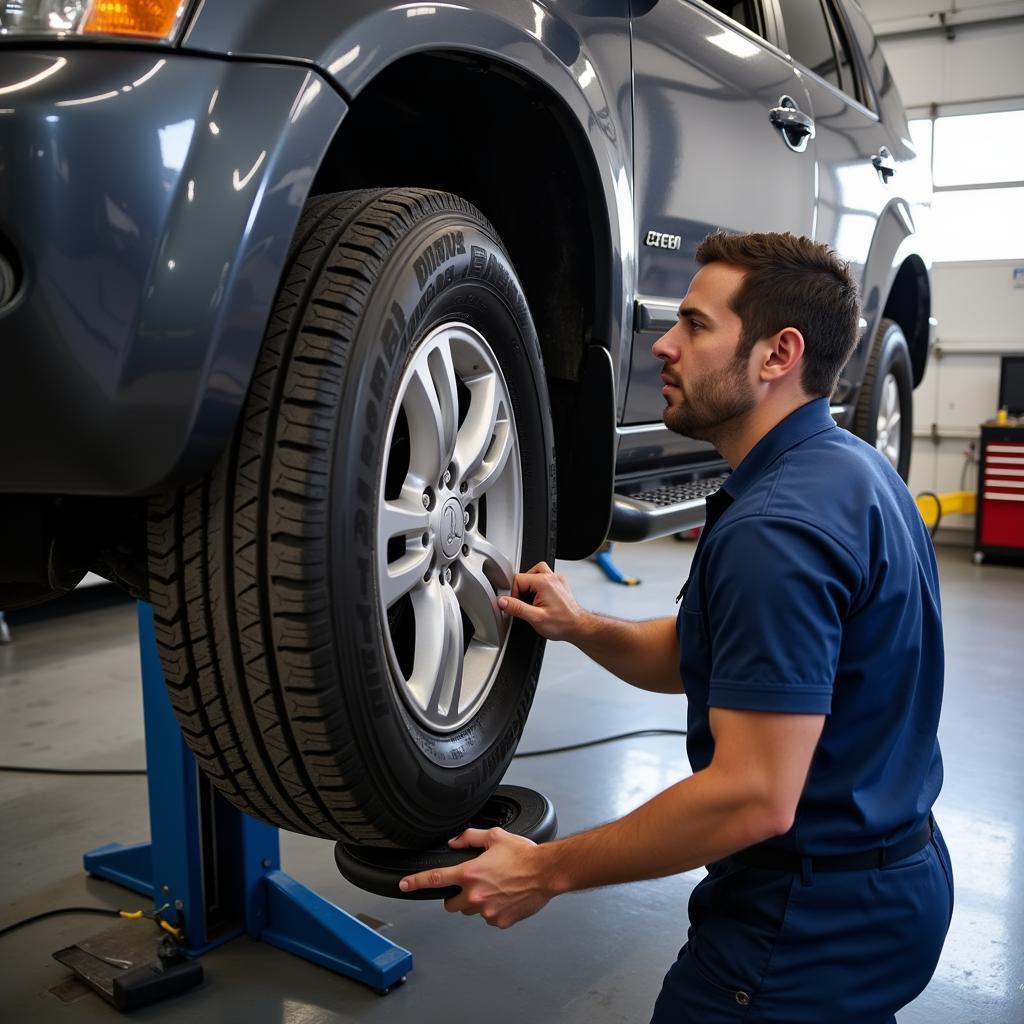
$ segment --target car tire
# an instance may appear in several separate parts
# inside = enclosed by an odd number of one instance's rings
[[[906,482],[909,475],[913,421],[913,377],[909,349],[901,327],[893,320],[883,319],[878,326],[858,400],[854,420],[854,432],[878,450]]]
[[[519,571],[554,556],[555,468],[549,405],[539,343],[520,284],[497,234],[480,212],[458,196],[424,189],[396,188],[343,193],[311,200],[300,223],[234,440],[209,477],[149,504],[150,593],[164,673],[177,718],[202,770],[233,805],[275,826],[358,845],[421,849],[456,834],[486,803],[512,760],[532,699],[545,645],[529,626],[501,614],[495,602]]]

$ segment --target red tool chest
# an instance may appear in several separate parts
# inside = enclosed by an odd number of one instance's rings
[[[981,430],[981,447],[975,533],[975,559],[980,562],[987,554],[1024,559],[1024,426],[1008,426],[983,426]]]

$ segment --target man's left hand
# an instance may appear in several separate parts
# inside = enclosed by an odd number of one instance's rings
[[[460,912],[466,915],[480,914],[488,924],[504,929],[536,913],[546,905],[553,893],[547,890],[544,879],[540,875],[537,844],[524,837],[513,835],[500,828],[468,829],[448,843],[454,849],[480,848],[486,851],[473,859],[453,867],[436,869],[403,878],[399,884],[403,892],[459,885],[461,892],[443,901],[447,912]]]

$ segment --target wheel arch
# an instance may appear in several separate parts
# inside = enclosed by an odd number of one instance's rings
[[[861,387],[878,326],[883,318],[892,319],[901,326],[910,349],[914,388],[921,382],[932,341],[931,294],[929,267],[910,207],[903,199],[894,199],[879,217],[863,272],[861,291],[865,329],[844,373],[848,400],[855,402]]]
[[[572,544],[559,543],[559,554],[576,558],[599,547],[607,529],[611,503],[616,383],[628,348],[623,342],[625,273],[620,231],[620,195],[607,195],[611,165],[604,163],[570,103],[553,86],[520,67],[476,53],[447,47],[411,53],[391,62],[360,88],[327,150],[311,188],[311,195],[360,187],[412,185],[450,191],[469,200],[489,218],[506,247],[522,283],[540,339],[551,396],[560,491],[574,500],[560,503],[560,521],[572,521]],[[605,437],[607,473],[588,473],[578,453],[580,418],[590,419],[592,444]],[[587,370],[592,345],[610,352],[613,372],[595,376]],[[436,94],[461,96],[458,106],[436,104]]]

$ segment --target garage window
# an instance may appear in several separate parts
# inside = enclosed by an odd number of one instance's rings
[[[1004,111],[941,116],[911,121],[911,132],[917,149],[927,161],[930,153],[930,166],[934,189],[931,228],[934,256],[937,261],[968,261],[1024,258],[1024,234],[1019,227],[1024,223],[1024,110]]]

